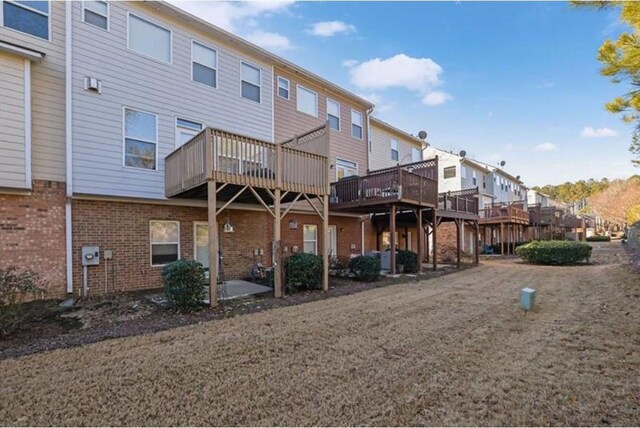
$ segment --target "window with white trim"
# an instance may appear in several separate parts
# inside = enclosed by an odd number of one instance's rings
[[[192,41],[192,80],[206,85],[215,88],[217,87],[217,51],[202,44],[196,41]]]
[[[422,151],[416,148],[412,148],[412,154],[411,152],[412,158],[412,162],[418,162],[422,160]]]
[[[466,179],[467,175],[467,171],[465,166],[463,165],[461,165],[461,177],[462,179]]]
[[[128,48],[133,51],[137,52],[144,55],[167,63],[171,63],[171,55],[172,35],[171,31],[147,20],[130,13],[128,16]]]
[[[398,161],[399,159],[399,151],[398,142],[395,138],[390,140],[391,154],[391,160]]]
[[[477,186],[477,180],[476,171],[472,171],[472,184],[475,186]]]
[[[279,76],[277,77],[278,89],[278,96],[284,99],[289,100],[290,98],[290,81],[283,77]]]
[[[157,169],[156,155],[157,147],[157,115],[155,114],[128,108],[124,108],[124,166],[153,170]]]
[[[358,175],[358,168],[357,163],[340,159],[336,159],[336,172],[337,180],[347,177],[354,176]]]
[[[318,239],[317,230],[317,225],[303,225],[303,253],[316,254],[317,256],[317,237]]]
[[[152,266],[161,266],[176,261],[180,258],[180,225],[178,221],[162,221],[150,220],[150,257]]]
[[[4,0],[2,3],[2,12],[0,15],[4,27],[8,28],[43,39],[49,40],[50,26],[50,1],[12,1]]]
[[[108,30],[109,24],[109,4],[105,1],[83,1],[83,22],[84,22],[102,29]]]
[[[180,147],[202,131],[203,129],[203,124],[201,123],[184,119],[178,117],[176,120],[176,147]]]
[[[443,173],[444,179],[453,178],[457,177],[456,176],[456,167],[454,166],[449,166],[451,167],[446,167],[443,169]]]
[[[311,115],[318,118],[318,94],[302,86],[297,85],[297,94],[296,92],[297,100],[297,110],[304,113]]]
[[[352,132],[352,136],[359,139],[363,139],[363,120],[362,113],[357,111],[353,110],[351,112]]]
[[[257,67],[248,64],[244,62],[241,62],[241,97],[260,103],[261,101],[261,70]]]
[[[327,119],[331,128],[337,131],[340,131],[340,104],[332,99],[327,98]]]

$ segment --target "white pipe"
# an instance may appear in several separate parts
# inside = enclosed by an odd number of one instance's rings
[[[87,297],[88,291],[88,270],[86,265],[84,265],[83,268],[83,286],[82,293],[83,297]]]

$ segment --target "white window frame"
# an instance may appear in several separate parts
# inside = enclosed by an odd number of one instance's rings
[[[361,140],[364,138],[364,115],[360,112],[356,110],[352,109],[351,112],[351,136],[356,139]],[[359,137],[355,136],[353,132],[353,126],[355,125],[360,127],[361,131],[361,136]],[[355,124],[353,120],[354,114],[354,113],[360,117],[360,125]]]
[[[153,253],[152,251],[153,245],[173,244],[177,244],[178,253],[177,256],[177,260],[180,260],[181,256],[181,247],[180,242],[181,234],[180,225],[180,221],[174,220],[161,220],[153,219],[149,221],[149,261],[151,267],[161,267],[166,265],[168,263],[162,264],[153,264]],[[154,243],[152,239],[151,226],[153,222],[177,223],[178,238],[178,242],[170,242]]]
[[[291,96],[291,85],[290,80],[286,78],[281,76],[277,76],[277,96],[281,98],[286,100],[290,100]],[[288,97],[284,97],[280,95],[280,89],[281,87],[280,82],[282,81],[286,81],[287,83],[287,89],[286,87]]]
[[[157,62],[163,64],[173,64],[173,32],[171,29],[164,26],[158,23],[154,20],[148,18],[137,13],[127,12],[127,50],[143,57]],[[154,57],[141,52],[139,52],[130,48],[130,23],[131,15],[138,19],[145,21],[151,24],[168,31],[170,36],[169,41],[169,62]]]
[[[263,103],[262,82],[262,68],[259,66],[250,62],[241,59],[240,64],[240,72],[239,76],[240,80],[239,90],[240,98],[251,102],[261,104]],[[242,65],[246,65],[259,71],[259,101],[256,101],[249,98],[245,98],[242,94],[242,82],[246,82],[242,77]],[[248,84],[254,85],[253,83],[246,81]]]
[[[199,124],[201,126],[201,130],[193,135],[194,136],[206,128],[205,122],[199,120],[195,120],[188,118],[185,116],[175,116],[175,148],[180,147],[179,143],[180,129],[184,129],[196,132],[195,130],[190,128],[183,127],[178,124],[178,120],[182,120]]]
[[[335,166],[336,174],[336,181],[340,180],[339,179],[338,176],[338,172],[340,165],[339,165],[341,162],[347,164],[354,165],[355,167],[355,176],[359,175],[359,165],[357,162],[339,158],[336,158],[336,168]]]
[[[422,159],[423,155],[421,150],[415,147],[412,147],[411,152],[412,162],[417,162],[422,161]]]
[[[477,186],[477,177],[476,172],[474,169],[472,172],[472,184],[475,186]]]
[[[446,167],[443,168],[443,179],[447,179],[456,178],[457,176],[457,169],[454,164],[454,166],[450,166]],[[448,177],[446,176],[446,172],[449,171],[451,171],[453,168],[454,174],[455,175]]]
[[[318,93],[308,88],[298,84],[296,86],[296,107],[297,111],[310,116],[318,118],[319,114],[319,98]],[[300,89],[302,89],[315,95],[315,115],[304,111],[300,110],[299,101],[299,97]]]
[[[200,226],[207,226],[208,229],[208,221],[193,221],[193,237],[192,235],[193,242],[193,246],[192,250],[193,260],[196,261],[197,249],[197,227]]]
[[[329,103],[334,103],[337,105],[338,109],[338,117],[337,115],[338,123],[338,129],[336,130],[330,127],[330,129],[335,130],[333,131],[340,132],[341,130],[341,105],[338,101],[328,98],[326,99],[327,119],[328,122],[329,118]],[[330,116],[332,116],[336,116],[332,115]]]
[[[201,85],[211,89],[218,89],[218,78],[219,74],[218,70],[219,66],[219,50],[214,47],[195,39],[191,39],[191,61],[190,63],[191,81],[199,85]],[[203,47],[207,49],[211,50],[215,52],[215,67],[212,69],[215,70],[215,86],[211,86],[194,80],[193,77],[193,65],[195,61],[193,53],[194,49],[193,48],[194,44],[198,44]],[[211,68],[203,64],[199,64],[205,67]]]
[[[158,158],[159,154],[158,145],[159,147],[158,141],[159,137],[158,133],[159,127],[159,115],[155,113],[143,110],[138,108],[127,106],[123,106],[122,109],[122,164],[124,168],[154,173],[158,173]],[[153,115],[156,117],[156,141],[137,140],[149,143],[155,143],[155,168],[151,169],[129,166],[126,165],[126,117],[125,112],[127,109]]]
[[[467,176],[467,170],[465,166],[463,165],[461,165],[460,168],[461,172],[460,172],[462,180],[466,180]]]
[[[4,0],[0,0],[0,27],[4,28],[8,30],[13,31],[17,33],[26,35],[30,37],[35,37],[36,39],[43,40],[50,42],[52,41],[52,36],[51,11],[52,1],[47,1],[48,5],[48,13],[43,12],[23,4],[12,1]],[[12,4],[16,6],[24,9],[47,17],[47,38],[45,39],[35,35],[25,32],[9,27],[5,26],[4,19],[4,9],[3,5],[5,2]]]
[[[318,237],[319,239],[318,230],[318,225],[314,224],[304,224],[303,227],[303,242],[302,251],[304,254],[305,244],[308,243],[313,242],[314,244],[314,252],[312,253],[308,253],[311,254],[318,255]],[[305,240],[304,235],[304,231],[305,227],[313,227],[315,230],[315,240]]]
[[[85,5],[86,1],[82,0],[82,22],[95,28],[97,28],[104,31],[110,32],[110,25],[111,21],[110,16],[110,5],[109,1],[104,1],[104,4],[105,2],[107,8],[107,12],[106,16],[105,15],[100,15],[106,18],[107,24],[107,28],[105,29],[88,22],[85,19],[85,12],[86,8]],[[99,14],[94,11],[90,11],[99,15],[101,14]]]
[[[391,159],[393,161],[398,162],[400,161],[400,157],[399,144],[398,140],[394,138],[390,139]],[[394,153],[395,151],[397,159],[393,158]]]

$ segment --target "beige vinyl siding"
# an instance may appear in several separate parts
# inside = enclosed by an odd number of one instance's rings
[[[303,133],[326,122],[327,118],[327,97],[340,103],[340,131],[331,130],[330,161],[332,165],[336,165],[336,158],[357,163],[359,175],[365,175],[367,171],[367,139],[368,134],[365,108],[357,104],[340,94],[330,93],[322,87],[276,66],[274,75],[284,77],[290,81],[290,96],[289,100],[279,97],[275,97],[274,104],[275,115],[274,120],[276,142],[284,141],[297,134]],[[297,84],[318,94],[318,118],[297,110]],[[361,112],[363,119],[363,139],[358,139],[351,136],[351,109]],[[330,181],[335,181],[336,168],[331,170]],[[277,79],[274,78],[274,87],[277,91]]]
[[[421,149],[421,145],[411,140],[391,131],[371,120],[371,142],[370,165],[370,170],[375,170],[389,167],[397,165],[399,162],[408,163],[412,163],[412,148]],[[391,140],[394,139],[398,141],[398,160],[393,160],[391,156]]]
[[[272,83],[271,66],[239,52],[232,46],[209,35],[191,30],[170,15],[161,15],[153,6],[137,2],[111,2],[110,7],[110,32],[81,22],[81,4],[74,4],[73,81],[73,161],[74,193],[164,199],[164,158],[175,149],[175,129],[176,117],[197,121],[206,125],[268,141],[272,141]],[[158,130],[157,171],[123,167],[123,106],[156,114]],[[127,11],[172,31],[172,63],[168,64],[142,55],[127,49]],[[218,50],[217,89],[191,80],[191,43],[193,39]],[[261,68],[261,104],[241,97],[240,68],[241,60]],[[83,82],[86,75],[102,80],[102,95],[83,90]]]
[[[21,57],[0,52],[0,181],[0,187],[17,188],[28,188],[26,181],[25,99],[25,60]]]
[[[31,69],[32,131],[32,178],[44,180],[65,181],[65,26],[65,11],[67,2],[50,1],[51,40],[49,41],[25,34],[0,26],[0,39],[23,47],[44,53],[45,57],[42,62],[32,62]]]

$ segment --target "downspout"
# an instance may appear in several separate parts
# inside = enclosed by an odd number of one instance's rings
[[[66,271],[67,293],[73,293],[73,268],[72,245],[72,210],[71,201],[73,194],[72,167],[72,24],[73,2],[69,2],[65,4],[66,9],[65,22],[65,118],[66,189],[65,213],[66,257]]]
[[[373,111],[373,108],[369,108],[366,112],[367,128],[367,139],[366,143],[367,163],[367,174],[370,170],[370,151],[372,142],[371,141],[370,115]]]

